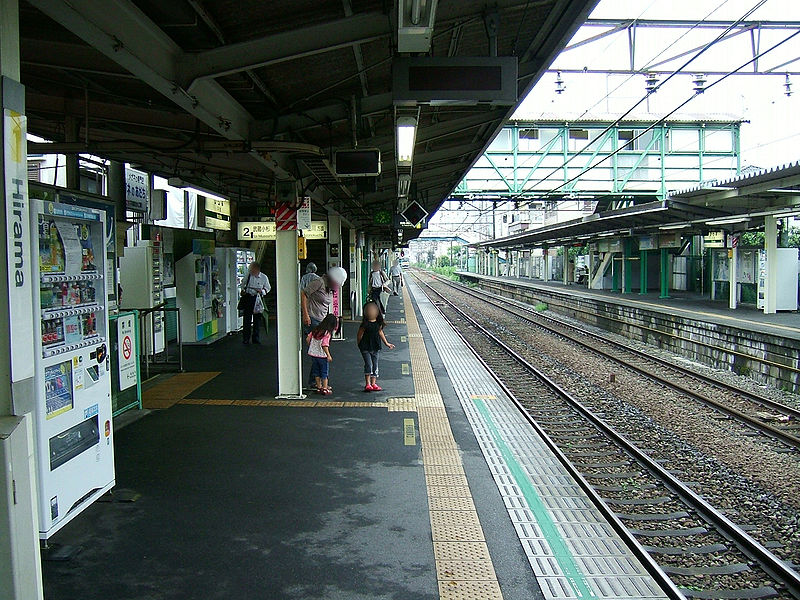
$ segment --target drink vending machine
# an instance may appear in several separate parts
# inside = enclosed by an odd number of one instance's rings
[[[31,221],[38,226],[38,236],[33,240],[34,276],[40,281],[33,305],[34,315],[41,323],[41,334],[35,341],[35,392],[32,406],[25,408],[34,414],[38,476],[40,538],[47,539],[115,484],[113,442],[110,363],[108,355],[108,325],[105,260],[105,214],[100,210],[34,199],[31,203]]]
[[[236,248],[217,248],[216,253],[217,263],[219,271],[219,279],[223,297],[223,309],[224,327],[218,328],[226,333],[230,333],[240,330],[243,324],[243,318],[239,316],[237,307],[240,295],[240,291],[248,272],[249,266],[255,259],[255,253],[251,250]]]

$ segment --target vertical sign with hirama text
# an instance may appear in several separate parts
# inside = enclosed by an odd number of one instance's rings
[[[26,116],[4,107],[4,176],[6,201],[7,269],[9,296],[11,371],[11,382],[17,382],[34,377],[33,341],[34,337],[33,317],[31,308],[32,290],[30,279],[32,275],[30,245],[30,219],[28,203],[26,138],[27,128]]]
[[[150,198],[150,179],[148,174],[142,171],[126,166],[125,170],[126,186],[126,207],[128,211],[143,212],[147,212]]]
[[[137,384],[137,353],[134,328],[135,326],[134,315],[130,315],[124,315],[117,318],[118,365],[119,385],[120,392]]]

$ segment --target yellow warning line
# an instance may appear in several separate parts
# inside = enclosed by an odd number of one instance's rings
[[[464,470],[459,449],[454,437],[414,311],[410,309],[406,313],[412,375],[415,387],[419,430],[428,499],[437,576],[440,598],[444,600],[454,600],[478,598],[482,600],[502,600],[502,595]],[[405,306],[412,307],[407,288],[402,288]]]
[[[396,399],[404,402],[393,402],[391,397],[388,402],[332,401],[298,400],[263,400],[241,399],[216,399],[184,398],[177,403],[180,404],[214,406],[244,406],[277,407],[324,408],[382,408],[392,411],[406,410],[410,412],[414,411],[413,402],[408,402],[408,399]]]

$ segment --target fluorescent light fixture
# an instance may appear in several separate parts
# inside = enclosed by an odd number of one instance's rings
[[[751,218],[748,216],[732,216],[734,217],[729,217],[709,220],[704,222],[707,225],[725,225],[743,223],[748,222]]]
[[[409,193],[411,181],[411,175],[407,174],[401,174],[398,178],[398,190],[397,188],[398,197],[403,198],[407,197]]]
[[[417,120],[413,117],[404,116],[397,119],[397,165],[411,165],[413,158],[417,125]]]
[[[670,224],[672,225],[667,225],[661,226],[660,225],[658,229],[663,231],[672,230],[677,230],[684,229],[690,227],[690,224]]]
[[[617,235],[617,233],[615,232],[605,232],[607,233],[602,233],[597,236],[599,237],[609,237]]]

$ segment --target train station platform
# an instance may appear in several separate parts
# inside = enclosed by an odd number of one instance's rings
[[[602,290],[589,290],[576,284],[565,285],[560,282],[546,282],[516,277],[498,277],[466,272],[456,272],[463,280],[479,283],[484,289],[525,302],[546,304],[549,310],[639,341],[643,341],[716,368],[726,368],[783,389],[800,393],[800,312],[788,312],[768,315],[747,306],[732,311],[721,303],[679,292],[666,299],[659,298],[657,294],[625,294]]]
[[[331,396],[292,401],[275,400],[275,334],[261,346],[244,346],[237,337],[186,352],[188,372],[163,379],[145,394],[151,412],[116,433],[116,486],[114,493],[87,509],[59,532],[53,542],[82,548],[69,560],[44,562],[45,600],[96,599],[164,600],[249,598],[401,599],[663,598],[663,593],[545,444],[512,405],[500,387],[412,282],[402,296],[389,299],[386,335],[397,349],[381,352],[381,393],[363,393],[362,362],[355,343],[356,323],[345,323],[345,340],[332,344]]]

